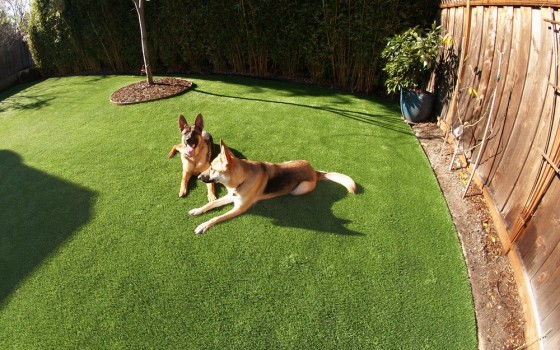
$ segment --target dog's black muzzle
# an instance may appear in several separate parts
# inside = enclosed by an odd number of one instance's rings
[[[210,178],[209,176],[204,174],[200,174],[198,177],[198,179],[205,183],[215,183],[215,180],[211,179]]]

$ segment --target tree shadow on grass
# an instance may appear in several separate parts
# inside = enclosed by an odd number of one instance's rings
[[[21,111],[38,109],[49,105],[51,101],[55,99],[55,97],[47,91],[24,91],[42,81],[33,81],[35,82],[19,84],[0,93],[0,113],[12,110],[17,110]],[[8,98],[18,94],[18,98]]]
[[[192,91],[203,94],[219,97],[229,98],[262,103],[266,103],[286,105],[294,106],[318,110],[335,114],[345,118],[383,128],[399,133],[409,135],[410,131],[406,128],[404,123],[397,123],[387,115],[368,113],[356,110],[340,108],[336,108],[328,106],[316,106],[291,102],[277,101],[263,99],[248,97],[235,96],[215,93],[198,89],[194,83]],[[393,108],[394,113],[398,113],[398,110]]]
[[[273,219],[273,224],[277,226],[299,228],[327,233],[354,236],[363,236],[366,234],[350,230],[345,226],[352,221],[345,219],[339,218],[334,215],[332,208],[335,202],[339,201],[350,195],[345,188],[338,184],[327,181],[320,181],[313,192],[300,196],[296,196],[288,195],[267,200],[256,203],[248,212],[249,215],[257,215]],[[358,188],[359,194],[362,188]]]
[[[84,188],[57,178],[23,164],[21,158],[14,152],[0,149],[0,306],[17,289],[19,284],[30,274],[80,227],[89,220],[95,193]]]

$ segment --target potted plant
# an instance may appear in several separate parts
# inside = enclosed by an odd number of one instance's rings
[[[388,93],[400,92],[401,111],[407,122],[414,123],[424,121],[431,115],[435,99],[434,93],[426,90],[428,84],[436,65],[440,50],[444,42],[442,35],[442,28],[434,22],[430,28],[423,30],[416,26],[389,38],[387,45],[380,56],[386,60],[386,64],[383,70],[387,73],[388,77],[385,83]]]

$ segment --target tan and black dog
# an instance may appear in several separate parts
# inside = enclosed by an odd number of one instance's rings
[[[179,193],[179,197],[185,197],[188,192],[188,182],[191,176],[197,176],[210,167],[213,143],[212,136],[204,129],[203,118],[202,114],[198,114],[196,118],[193,126],[190,126],[183,115],[179,115],[179,129],[181,133],[181,143],[173,146],[168,155],[169,158],[173,157],[176,153],[180,153],[183,167],[181,183]],[[214,183],[207,183],[208,193],[207,197],[209,202],[216,200]]]
[[[349,192],[356,193],[356,183],[348,176],[340,173],[315,171],[307,161],[300,160],[278,163],[251,161],[236,158],[229,148],[221,140],[221,152],[213,161],[208,169],[199,175],[199,179],[207,183],[221,183],[227,188],[228,194],[199,208],[190,210],[189,215],[196,216],[210,210],[233,202],[234,207],[224,214],[213,218],[199,225],[194,232],[198,234],[203,233],[216,224],[237,216],[243,213],[258,201],[287,194],[300,195],[308,193],[314,190],[318,180],[328,180],[338,183],[347,188]]]

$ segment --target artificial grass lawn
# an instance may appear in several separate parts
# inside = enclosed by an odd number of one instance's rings
[[[402,123],[393,103],[298,84],[229,77],[191,76],[196,88],[176,98],[129,106],[114,106],[107,101],[112,91],[142,78],[128,76],[55,78],[0,94],[0,348],[121,348],[250,349],[310,348],[321,349],[476,349],[476,331],[470,287],[458,240],[443,198],[425,155],[409,127]],[[230,207],[192,218],[186,212],[206,202],[206,186],[191,180],[189,197],[179,200],[180,160],[165,158],[172,145],[179,142],[177,116],[183,112],[190,123],[200,111],[204,116],[205,124],[217,143],[220,138],[248,159],[278,161],[307,158],[317,169],[342,172],[353,177],[361,189],[357,195],[350,195],[339,185],[322,181],[313,193],[302,197],[283,197],[259,203],[245,215],[215,226],[202,236],[192,233],[196,226]]]

